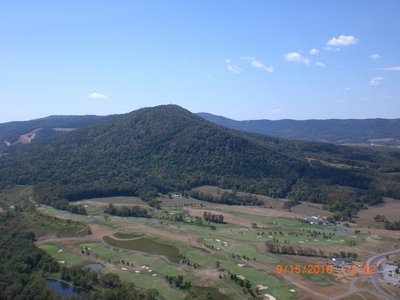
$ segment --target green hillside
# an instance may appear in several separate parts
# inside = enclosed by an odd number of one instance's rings
[[[400,188],[397,177],[400,166],[399,151],[376,151],[360,148],[351,148],[304,142],[293,142],[282,139],[239,132],[210,123],[178,106],[169,105],[141,109],[127,114],[115,116],[94,125],[53,139],[19,147],[9,147],[0,157],[0,184],[35,184],[36,196],[41,202],[53,204],[61,199],[73,200],[114,195],[139,195],[149,199],[158,192],[181,191],[202,185],[212,185],[276,197],[289,197],[294,200],[310,200],[326,204],[333,209],[354,211],[365,203],[378,201],[380,195],[389,195],[400,198]]]

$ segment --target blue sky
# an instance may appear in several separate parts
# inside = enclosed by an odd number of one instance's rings
[[[285,119],[370,118],[375,117],[400,118],[400,0],[277,1],[233,0],[165,1],[76,0],[40,1],[1,0],[0,5],[0,121],[24,120],[58,114],[100,114],[124,113],[143,107],[171,103],[180,105],[194,112],[204,111],[237,119]]]

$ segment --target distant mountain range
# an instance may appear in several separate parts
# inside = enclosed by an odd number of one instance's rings
[[[43,118],[26,121],[15,121],[0,124],[0,142],[7,145],[20,144],[26,144],[31,142],[40,140],[59,135],[65,132],[73,131],[73,130],[86,127],[96,123],[101,120],[111,117],[111,116],[104,117],[92,115],[78,116],[71,116],[65,115],[63,116],[51,116]]]
[[[25,144],[16,144],[0,147],[0,187],[15,184],[33,185],[37,199],[43,203],[59,205],[60,201],[119,195],[155,195],[161,193],[190,190],[195,187],[208,185],[277,197],[287,197],[294,201],[307,200],[325,204],[332,210],[341,212],[347,218],[366,204],[379,202],[380,196],[389,196],[400,198],[399,174],[400,170],[400,151],[388,149],[375,150],[368,148],[345,147],[329,144],[290,140],[234,130],[210,122],[176,105],[164,105],[134,111],[130,113],[102,118],[91,117],[80,117],[80,128],[74,123],[54,123],[58,117],[47,118],[38,125],[44,128],[78,128],[71,131],[54,131],[62,134]]]
[[[342,145],[360,145],[400,147],[400,119],[338,119],[316,120],[254,120],[238,121],[221,116],[215,115],[208,113],[198,113],[197,115],[210,122],[236,130],[297,140],[324,142]],[[0,124],[0,143],[9,145],[16,144],[24,144],[60,135],[64,133],[89,126],[114,116],[97,116],[93,115],[75,116],[61,116],[53,116],[27,121],[17,121]]]
[[[348,144],[391,146],[400,147],[400,119],[339,119],[317,120],[278,120],[274,121],[270,120],[256,120],[238,121],[220,116],[207,113],[198,113],[199,116],[213,123],[237,130],[292,139],[334,143],[343,145]]]

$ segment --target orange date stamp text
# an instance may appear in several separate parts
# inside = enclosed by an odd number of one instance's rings
[[[276,272],[279,274],[333,274],[334,270],[341,270],[346,273],[350,275],[371,275],[376,274],[378,269],[377,265],[371,264],[358,265],[356,264],[348,264],[342,267],[336,267],[331,264],[308,264],[304,265],[294,264],[277,264],[275,267]]]

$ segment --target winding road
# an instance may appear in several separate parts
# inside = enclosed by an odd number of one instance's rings
[[[395,297],[390,294],[379,285],[379,281],[378,274],[373,274],[375,275],[370,275],[371,282],[376,290],[380,293],[379,294],[389,300],[397,300],[399,299]],[[387,256],[391,256],[396,254],[400,254],[400,250],[396,250],[394,251],[378,254],[368,259],[366,262],[367,265],[371,265],[376,264],[374,265],[379,265],[382,260]]]

